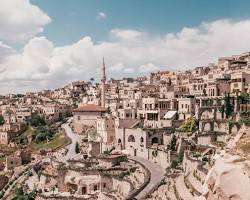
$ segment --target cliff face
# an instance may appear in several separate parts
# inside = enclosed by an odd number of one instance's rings
[[[247,127],[242,135],[232,148],[227,151],[222,158],[218,159],[215,163],[211,170],[210,170],[204,185],[204,192],[203,197],[206,197],[207,200],[250,200],[250,129]]]

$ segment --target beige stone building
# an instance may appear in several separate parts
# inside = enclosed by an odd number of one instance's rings
[[[97,118],[102,116],[106,111],[107,110],[102,107],[97,105],[91,104],[87,104],[83,106],[73,110],[73,123],[74,131],[77,133],[81,133],[83,132],[85,127],[92,127],[90,126],[96,127]]]

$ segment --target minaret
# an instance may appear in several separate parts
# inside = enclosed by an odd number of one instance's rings
[[[102,72],[101,83],[102,81],[101,90],[101,106],[105,108],[105,88],[106,78],[105,65],[104,56],[103,59]]]

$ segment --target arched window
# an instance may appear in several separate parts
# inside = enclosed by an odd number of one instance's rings
[[[128,142],[135,142],[135,139],[133,135],[130,135],[128,138]]]
[[[118,144],[122,143],[121,142],[121,139],[118,139]]]
[[[144,138],[142,136],[140,139],[141,144],[142,143],[144,142]]]
[[[157,143],[158,145],[158,139],[159,138],[156,137],[152,138],[152,144],[153,144]]]

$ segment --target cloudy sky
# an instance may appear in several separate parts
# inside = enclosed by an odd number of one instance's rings
[[[0,0],[0,94],[13,93],[60,87],[72,81],[79,80],[89,80],[92,76],[98,81],[100,75],[99,68],[102,62],[102,57],[105,56],[108,77],[120,78],[125,76],[132,77],[154,71],[171,69],[175,70],[204,65],[211,62],[216,62],[218,57],[241,53],[250,50],[250,1],[218,0],[206,0],[202,1],[196,0],[159,0],[155,1],[149,0],[108,0],[104,1],[94,0]]]

